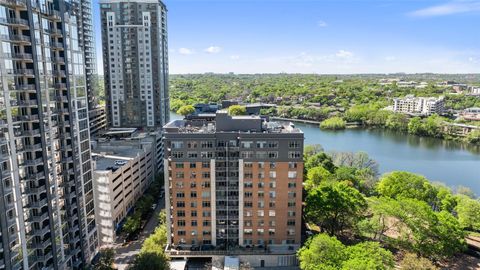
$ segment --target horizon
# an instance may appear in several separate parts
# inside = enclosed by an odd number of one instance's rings
[[[444,74],[478,74],[480,70],[480,36],[476,35],[476,25],[480,16],[480,0],[414,1],[365,0],[361,1],[296,1],[288,0],[276,1],[268,0],[258,1],[246,0],[218,1],[166,0],[168,12],[169,64],[171,74],[233,73],[238,74],[324,74],[328,75],[353,74],[394,74],[398,73],[417,74],[421,73]],[[98,74],[103,75],[103,70],[99,7],[98,0],[93,0],[93,13]]]

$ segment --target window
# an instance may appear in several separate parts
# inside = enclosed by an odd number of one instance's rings
[[[211,216],[210,211],[203,211],[202,213],[202,217],[210,217]]]
[[[172,157],[175,158],[183,158],[184,156],[184,152],[174,151],[172,151]]]
[[[185,217],[186,215],[185,216],[185,211],[183,210],[177,210],[177,216],[180,217]]]
[[[244,226],[249,227],[253,226],[252,225],[252,221],[250,220],[246,220],[248,221],[244,221]]]
[[[264,215],[264,210],[257,210],[257,216],[259,217],[263,217]]]
[[[192,210],[191,213],[191,217],[197,217],[197,211],[196,210]]]
[[[274,171],[270,171],[269,173],[269,177],[275,179],[276,177],[276,172]]]
[[[188,142],[187,143],[187,148],[191,149],[193,148],[197,148],[197,146],[198,146],[196,141],[190,141]]]
[[[290,162],[288,163],[289,165],[289,169],[296,169],[297,167],[297,163],[295,162]]]
[[[287,226],[295,226],[295,220],[287,220]]]
[[[201,233],[205,236],[211,235],[211,232],[209,231],[204,231]],[[205,225],[204,224],[204,226],[205,226]]]
[[[292,158],[290,159],[296,158],[300,158],[301,156],[301,155],[300,151],[289,151],[288,154],[288,158]]]
[[[253,167],[253,163],[251,162],[245,162],[244,165],[245,168],[252,168]]]
[[[268,147],[269,148],[278,148],[278,141],[270,141],[267,143]]]
[[[210,201],[202,201],[202,207],[206,207],[204,208],[209,207],[211,206],[211,205]]]
[[[210,192],[208,191],[203,191],[202,194],[202,198],[210,198]]]
[[[275,229],[270,228],[269,231],[269,235],[275,235]]]
[[[179,227],[184,227],[186,224],[185,220],[179,220],[178,219],[177,224]]]
[[[277,182],[273,181],[269,183],[269,187],[272,188],[276,188],[276,183]]]
[[[266,148],[267,144],[267,142],[265,141],[257,141],[256,146],[257,144],[257,148]]]
[[[254,157],[253,156],[253,151],[242,151],[240,155],[242,159],[246,159]]]
[[[177,194],[176,192],[176,197],[179,198],[184,198],[185,196],[184,192],[178,192]]]
[[[263,202],[265,201],[258,201],[257,206],[258,204],[258,208],[264,208],[265,203]]]
[[[272,198],[276,198],[276,192],[274,191],[270,191],[269,193],[269,197]]]
[[[269,210],[269,216],[271,217],[275,217],[275,213],[276,215],[275,210]]]
[[[272,208],[274,208],[276,204],[275,205],[275,201],[270,201],[269,203],[269,207]]]
[[[244,202],[244,206],[245,208],[249,208],[253,207],[253,202],[249,201],[250,202]]]
[[[245,172],[244,175],[244,179],[249,179],[253,178],[253,173],[251,172]]]
[[[289,148],[300,148],[301,146],[301,145],[300,141],[290,141],[289,144]]]
[[[253,195],[253,193],[251,192],[244,192],[244,197],[247,198],[254,196]]]
[[[202,172],[202,178],[206,179],[204,178],[210,178],[210,172]]]
[[[191,202],[190,205],[192,208],[196,208],[197,206],[197,202]]]
[[[176,177],[178,179],[183,179],[184,177],[184,173],[182,172],[176,172],[175,178]]]
[[[287,214],[287,216],[292,217],[296,216],[295,215],[295,211],[288,211]]]
[[[172,141],[171,144],[171,148],[174,149],[183,148],[183,141]]]
[[[179,162],[175,163],[175,168],[184,168],[184,164],[182,163],[177,163]]]
[[[252,235],[253,234],[253,230],[251,229],[244,229],[244,235]]]
[[[274,162],[270,162],[270,169],[275,169],[276,167],[276,163]]]
[[[210,166],[210,162],[202,162],[202,168],[209,168]]]
[[[287,229],[287,234],[288,236],[292,236],[295,235],[295,229]]]
[[[291,198],[295,198],[296,196],[296,192],[288,192],[288,197]]]
[[[197,158],[198,156],[197,152],[187,152],[187,157],[190,158]]]
[[[288,203],[288,207],[295,207],[296,206],[296,202],[294,201],[289,201]]]
[[[256,154],[256,158],[259,159],[263,159],[267,158],[267,153],[264,151],[257,151]]]
[[[196,168],[196,163],[195,162],[191,162],[189,166],[191,167],[189,168]]]
[[[241,147],[244,148],[252,148],[253,144],[253,141],[242,141],[241,143]]]
[[[176,233],[180,236],[185,236],[186,235],[186,231],[182,230],[180,230]]]
[[[289,171],[288,173],[288,177],[289,179],[293,179],[297,178],[297,172],[295,171]]]
[[[253,183],[250,181],[246,182],[244,182],[244,187],[247,188],[253,188]]]
[[[197,195],[196,191],[191,191],[190,196],[192,198],[196,198],[197,196]]]
[[[289,182],[288,184],[288,188],[295,188],[296,187],[296,183],[294,182]]]
[[[257,229],[257,234],[259,235],[263,235],[264,233],[264,229]]]
[[[178,208],[184,208],[185,206],[185,202],[183,201],[177,201],[176,205],[177,205]]]
[[[264,192],[262,191],[258,191],[258,198],[263,198],[264,196]]]
[[[204,220],[202,223],[203,226],[206,227],[210,226],[211,224],[210,220]]]

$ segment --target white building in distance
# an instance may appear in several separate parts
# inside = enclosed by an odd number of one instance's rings
[[[442,96],[438,98],[432,97],[416,97],[412,95],[408,95],[403,98],[394,98],[393,110],[394,112],[403,113],[414,115],[423,115],[425,116],[433,114],[440,114],[444,112],[444,97]]]

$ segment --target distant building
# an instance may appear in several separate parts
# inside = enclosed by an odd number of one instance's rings
[[[476,86],[470,86],[469,85],[468,90],[469,95],[480,95],[480,87]]]
[[[433,114],[442,114],[444,111],[444,98],[442,97],[437,98],[433,97],[415,97],[412,95],[408,95],[403,98],[394,98],[393,110],[394,112],[410,114],[415,115],[425,115],[425,116]]]
[[[169,120],[168,62],[167,9],[163,2],[159,0],[100,0],[104,70],[106,75],[104,79],[105,83],[106,100],[109,125],[115,127],[140,127],[144,128],[161,127]]]
[[[215,255],[238,255],[241,260],[249,261],[252,267],[261,267],[289,266],[297,264],[295,252],[301,245],[302,211],[303,153],[304,133],[294,126],[267,121],[259,116],[230,116],[224,110],[217,112],[213,119],[202,121],[179,120],[173,121],[164,126],[165,158],[165,180],[168,239],[167,253],[172,257],[189,257],[188,251],[177,252],[178,247],[194,248],[202,245],[208,248],[212,246],[216,246]],[[200,251],[208,255],[210,251]]]
[[[155,137],[144,133],[138,133],[134,130],[127,130],[115,139],[108,139],[109,136],[102,137],[93,143],[92,154],[94,166],[93,177],[93,186],[96,209],[95,217],[98,228],[99,240],[101,245],[111,244],[115,241],[116,232],[129,211],[143,194],[154,179],[156,170],[156,142]],[[133,134],[130,136],[123,136],[128,133]]]
[[[480,108],[476,107],[472,107],[474,108],[468,108],[461,112],[460,115],[463,119],[473,121],[480,121]]]
[[[105,106],[97,106],[89,111],[89,116],[90,134],[93,135],[98,134],[96,133],[107,128],[107,118]]]

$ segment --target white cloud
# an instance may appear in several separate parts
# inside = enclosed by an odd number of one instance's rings
[[[457,1],[452,1],[448,3],[429,7],[423,9],[415,10],[407,14],[414,17],[429,17],[450,15],[454,14],[471,12],[480,11],[480,1],[476,0],[455,0]]]
[[[396,61],[398,59],[394,56],[387,56],[383,59],[385,59],[385,61],[392,62],[392,61]]]
[[[211,46],[207,48],[204,51],[211,54],[218,53],[220,52],[222,48],[217,46]]]
[[[235,60],[239,60],[240,58],[240,56],[238,55],[232,55],[231,54],[230,59]]]
[[[346,59],[351,58],[355,55],[352,52],[344,50],[339,50],[335,55],[340,58]]]
[[[480,61],[480,59],[478,58],[473,57],[469,57],[468,60],[469,62],[474,63],[479,63]]]
[[[325,21],[321,20],[317,22],[318,27],[323,27],[321,28],[326,27],[329,25],[325,22]]]
[[[194,51],[190,49],[186,48],[181,48],[177,51],[181,54],[184,55],[189,55],[194,54]]]

